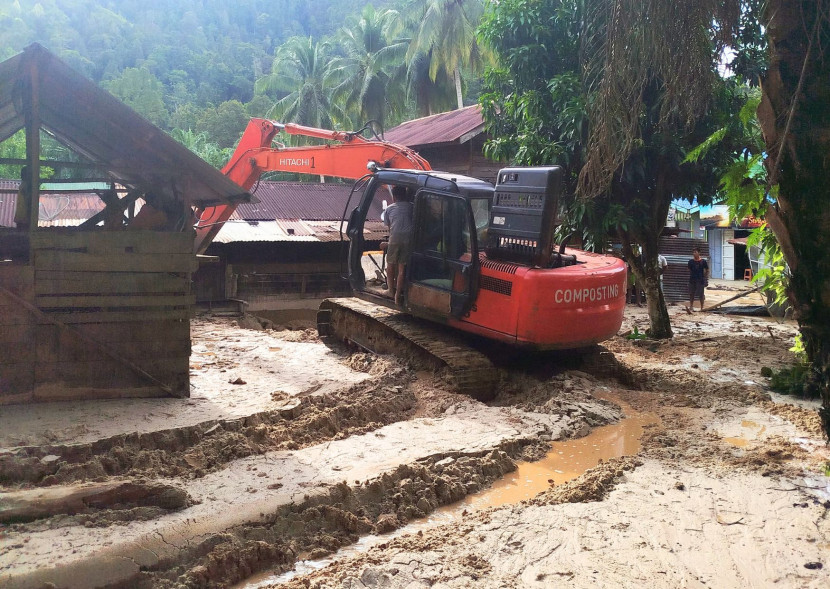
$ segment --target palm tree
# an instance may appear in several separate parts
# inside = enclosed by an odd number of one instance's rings
[[[328,57],[329,45],[325,42],[314,42],[311,37],[292,37],[276,50],[271,73],[257,80],[255,88],[257,93],[269,93],[286,94],[277,100],[269,111],[267,116],[273,116],[283,121],[329,129],[335,128],[337,123],[346,123],[344,112],[331,101],[331,89],[328,84]]]
[[[427,52],[417,52],[410,58],[407,69],[407,92],[410,102],[414,103],[415,110],[418,116],[422,117],[450,110],[454,107],[456,98],[452,79],[449,78],[447,71],[442,68],[437,71],[435,79],[430,76],[430,67],[432,59],[431,51]]]
[[[474,71],[480,70],[484,62],[482,50],[476,41],[476,33],[484,8],[483,0],[426,0],[424,14],[410,47],[409,58],[420,52],[430,55],[429,75],[434,82],[437,78],[439,70],[444,70],[454,78],[458,108],[463,108],[463,100],[461,78],[461,68],[468,68]]]
[[[359,20],[352,26],[341,29],[338,40],[345,55],[331,61],[327,79],[333,86],[333,97],[364,120],[375,119],[382,127],[388,115],[398,116],[405,110],[406,102],[404,82],[406,73],[405,62],[408,40],[396,39],[400,23],[400,14],[394,10],[377,11],[370,5],[366,5]]]
[[[220,169],[226,164],[232,153],[233,148],[222,148],[218,144],[211,142],[207,134],[203,132],[199,133],[193,131],[189,129],[185,130],[176,128],[171,131],[170,136],[214,167]]]

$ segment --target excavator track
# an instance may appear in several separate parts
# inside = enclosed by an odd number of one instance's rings
[[[379,354],[393,354],[411,362],[434,369],[446,367],[453,385],[462,393],[482,401],[491,400],[496,394],[501,375],[486,355],[473,348],[456,334],[440,325],[429,323],[392,309],[355,298],[335,298],[322,301],[317,315],[318,331],[321,337],[332,337],[354,343],[360,347]]]

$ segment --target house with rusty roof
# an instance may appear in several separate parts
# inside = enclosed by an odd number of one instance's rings
[[[0,199],[0,331],[0,404],[37,401],[117,397],[189,395],[190,315],[194,303],[190,277],[197,266],[192,221],[193,209],[250,200],[247,192],[94,83],[77,73],[37,43],[0,64],[0,143],[22,130],[25,134],[26,158],[3,158],[0,163],[21,169],[16,184],[5,184]],[[74,157],[61,160],[45,158],[40,142],[46,136],[69,149]],[[56,173],[47,180],[42,170],[48,167]],[[76,190],[79,175],[89,185]]]
[[[275,182],[261,181],[253,192],[253,202],[239,205],[229,220],[223,225],[206,252],[213,259],[214,263],[202,263],[194,278],[194,288],[197,302],[212,304],[227,300],[242,300],[250,311],[316,308],[320,300],[327,297],[349,295],[350,288],[344,276],[348,244],[343,219],[356,204],[360,195],[352,195],[352,185],[344,183]],[[389,232],[380,221],[381,203],[374,203],[364,229],[364,238],[369,245],[380,242]]]
[[[407,121],[385,132],[384,139],[413,149],[428,161],[433,169],[475,177],[495,183],[498,171],[504,165],[484,158],[483,147],[486,137],[485,128],[480,105],[473,105],[460,109]]]

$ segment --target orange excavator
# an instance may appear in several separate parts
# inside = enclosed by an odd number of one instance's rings
[[[287,171],[355,179],[362,192],[349,216],[346,232],[349,239],[348,279],[356,297],[325,300],[318,311],[319,333],[345,339],[379,353],[402,353],[432,359],[436,365],[447,365],[459,388],[479,399],[491,398],[498,380],[489,359],[457,334],[462,331],[483,339],[539,350],[584,348],[615,336],[623,319],[627,280],[625,264],[616,257],[585,252],[554,243],[558,202],[563,183],[561,167],[513,167],[500,170],[496,185],[475,178],[432,171],[428,162],[408,148],[355,133],[337,132],[253,119],[223,172],[249,190],[265,171]],[[393,186],[404,186],[414,202],[413,248],[406,272],[402,304],[397,305],[382,287],[382,279],[368,278],[367,245],[364,240],[364,224],[373,201],[387,199]],[[233,211],[233,204],[201,211],[197,225],[197,251],[202,252]],[[302,147],[271,146],[279,131],[330,140],[337,143]],[[444,329],[430,327],[436,322],[445,325]]]

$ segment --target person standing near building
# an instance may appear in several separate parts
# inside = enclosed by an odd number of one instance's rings
[[[664,274],[666,269],[668,265],[667,259],[663,254],[658,254],[658,261],[659,283],[660,292],[664,292],[663,286],[664,278]]]
[[[688,261],[689,275],[689,292],[690,302],[688,310],[693,311],[695,297],[700,299],[700,310],[703,311],[705,295],[705,288],[708,284],[709,269],[707,261],[701,258],[700,249],[696,247],[692,250],[693,258]]]
[[[387,248],[387,280],[390,293],[397,305],[403,305],[403,290],[405,278],[405,271],[412,248],[413,230],[413,218],[414,204],[409,200],[407,188],[403,186],[394,186],[392,190],[393,203],[384,210],[381,216],[382,221],[389,227],[389,240]]]

